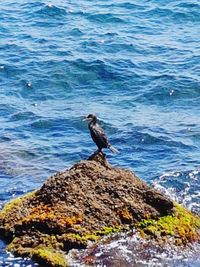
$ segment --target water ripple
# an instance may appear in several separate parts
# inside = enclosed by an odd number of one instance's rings
[[[200,114],[199,110],[200,92],[199,62],[200,54],[199,35],[200,5],[198,0],[187,1],[183,0],[174,1],[150,0],[132,2],[127,0],[115,1],[78,1],[74,2],[61,0],[53,1],[1,1],[0,22],[1,26],[0,37],[0,134],[0,145],[1,149],[0,162],[0,203],[1,207],[7,200],[39,187],[48,176],[71,165],[78,160],[88,157],[96,148],[90,137],[87,126],[82,120],[82,116],[91,113],[96,113],[100,119],[101,125],[105,128],[111,143],[119,149],[120,153],[114,156],[108,151],[106,151],[109,160],[112,164],[125,167],[133,170],[146,181],[169,193],[177,200],[198,213],[199,202],[200,128]],[[0,263],[10,265],[10,260],[7,254],[3,252],[3,243],[0,255]],[[18,264],[18,259],[13,259],[14,263]],[[193,261],[190,266],[196,266]],[[20,264],[27,264],[20,260]]]

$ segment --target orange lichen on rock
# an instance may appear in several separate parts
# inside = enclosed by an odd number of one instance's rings
[[[29,215],[27,217],[22,220],[22,224],[25,223],[36,222],[45,223],[51,222],[52,224],[56,224],[59,226],[64,227],[66,228],[76,224],[80,224],[83,218],[81,213],[78,214],[73,216],[68,216],[67,214],[63,213],[61,213],[61,211],[55,207],[50,206],[45,204],[41,204],[36,207],[33,207],[30,211]]]
[[[133,219],[133,217],[129,211],[127,207],[125,207],[125,208],[119,211],[118,212],[119,215],[121,219],[124,223],[128,223],[132,221]]]

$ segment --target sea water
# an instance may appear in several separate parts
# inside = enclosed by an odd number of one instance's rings
[[[81,118],[89,113],[96,113],[111,142],[120,152],[116,155],[106,152],[109,160],[112,164],[132,170],[149,184],[152,184],[195,212],[200,213],[200,81],[200,0],[141,0],[104,0],[88,1],[55,0],[49,1],[8,0],[0,2],[0,181],[0,209],[9,200],[40,187],[48,176],[73,164],[81,159],[86,159],[96,148],[90,137],[86,124]],[[194,255],[190,253],[179,257],[178,261],[156,250],[157,259],[152,256],[134,266],[159,266],[161,257],[166,259],[160,266],[200,266],[199,251]],[[125,236],[117,241],[122,266],[133,266],[134,250],[130,238]],[[31,261],[13,257],[5,251],[5,244],[0,242],[0,266],[35,266]],[[101,255],[114,254],[111,249],[116,244],[111,242],[110,247],[101,248]],[[124,256],[129,248],[129,260]],[[113,264],[102,260],[99,264]]]

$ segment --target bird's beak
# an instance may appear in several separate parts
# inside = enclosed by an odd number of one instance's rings
[[[82,120],[83,121],[88,121],[88,119],[86,115]]]

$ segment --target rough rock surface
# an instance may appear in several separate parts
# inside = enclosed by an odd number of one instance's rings
[[[71,169],[60,172],[49,178],[40,189],[8,203],[4,208],[0,214],[0,234],[11,242],[8,249],[14,253],[24,256],[29,256],[49,266],[67,266],[65,255],[71,248],[86,248],[88,240],[97,240],[103,235],[124,230],[128,230],[137,225],[143,234],[159,235],[158,230],[155,226],[152,234],[150,226],[154,221],[158,222],[160,218],[170,218],[175,216],[174,205],[172,201],[155,190],[142,181],[130,171],[124,169],[112,167],[107,161],[104,154],[92,155],[88,160],[84,160],[74,165]]]

